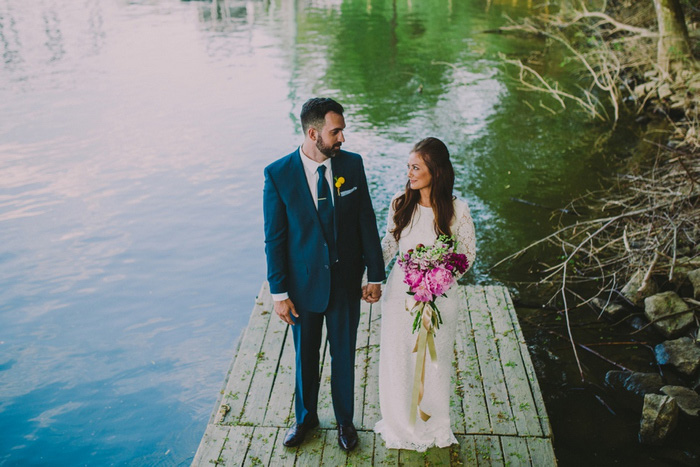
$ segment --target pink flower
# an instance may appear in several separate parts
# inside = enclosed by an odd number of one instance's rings
[[[413,297],[416,301],[421,302],[429,302],[433,300],[433,295],[425,284],[425,280],[415,287],[412,287],[412,291],[415,292]]]
[[[440,296],[448,290],[454,281],[452,274],[449,270],[443,267],[437,267],[426,272],[426,284],[431,293],[437,296]]]
[[[405,272],[404,282],[409,285],[410,288],[413,289],[415,288],[424,281],[424,276],[422,272],[418,269],[408,268]]]

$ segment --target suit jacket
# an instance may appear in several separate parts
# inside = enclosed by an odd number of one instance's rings
[[[329,302],[331,275],[328,250],[321,225],[305,175],[299,149],[274,162],[265,168],[265,178],[263,203],[267,276],[272,294],[287,292],[298,310],[319,313],[325,311]],[[338,286],[346,289],[351,299],[359,299],[362,276],[366,266],[370,282],[383,282],[385,269],[377,227],[361,156],[343,150],[330,161],[334,177],[342,177],[346,180],[339,190],[333,185],[334,197],[335,229],[340,282]]]

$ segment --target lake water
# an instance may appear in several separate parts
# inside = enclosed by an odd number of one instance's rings
[[[551,230],[550,211],[518,200],[555,208],[595,185],[607,168],[600,163],[599,128],[574,111],[553,115],[545,98],[518,90],[515,73],[498,59],[498,51],[523,59],[542,46],[520,38],[481,33],[540,8],[542,2],[469,0],[299,0],[187,2],[172,0],[45,0],[34,2],[0,0],[0,405],[0,465],[185,465],[191,462],[265,273],[261,198],[264,166],[295,148],[302,139],[297,115],[303,102],[314,94],[337,98],[346,108],[346,149],[363,154],[381,228],[389,199],[405,182],[404,166],[411,145],[427,135],[439,136],[449,145],[458,174],[456,191],[470,203],[477,227],[480,257],[469,280],[476,283],[497,280],[487,269],[499,259]],[[557,64],[540,68],[554,77],[563,74]]]

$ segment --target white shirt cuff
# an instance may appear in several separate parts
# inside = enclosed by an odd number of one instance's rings
[[[382,284],[382,282],[370,282],[372,281],[368,282],[368,284]]]
[[[285,292],[283,293],[271,294],[272,297],[274,301],[281,301],[285,300],[289,298],[289,296],[287,292]]]

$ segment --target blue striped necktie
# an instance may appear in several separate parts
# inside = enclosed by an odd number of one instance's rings
[[[334,226],[334,210],[330,188],[325,177],[326,166],[321,164],[317,169],[319,177],[317,186],[318,202],[318,213],[329,253],[330,263],[332,264],[337,261],[337,253]]]

